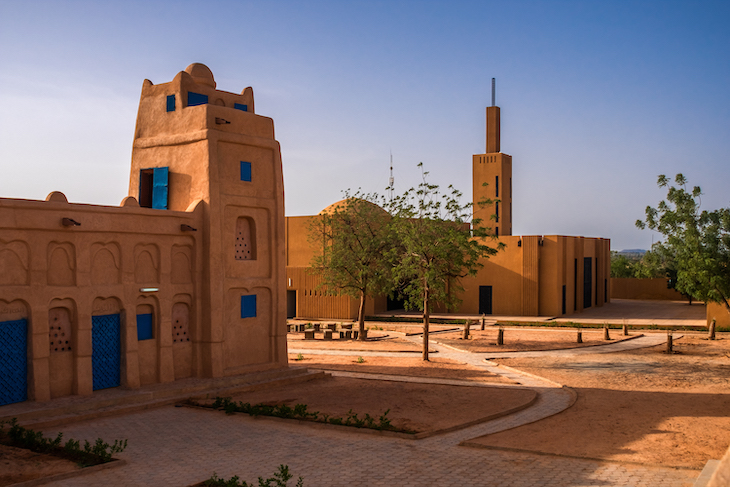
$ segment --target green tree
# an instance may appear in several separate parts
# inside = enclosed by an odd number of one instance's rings
[[[462,290],[458,280],[468,275],[475,275],[483,265],[480,260],[495,254],[505,245],[500,242],[495,248],[485,245],[491,231],[477,219],[472,220],[472,203],[462,205],[460,201],[462,194],[450,185],[446,194],[440,192],[439,186],[427,183],[427,174],[420,163],[423,179],[417,188],[411,188],[402,195],[395,198],[387,205],[393,218],[393,230],[398,243],[396,247],[398,254],[393,273],[401,287],[407,309],[416,309],[423,312],[423,360],[429,360],[429,322],[433,304],[437,302],[446,305],[448,310],[459,304],[457,293]],[[493,205],[497,200],[483,200],[482,205]]]
[[[365,340],[364,315],[366,301],[369,296],[389,293],[392,288],[392,259],[394,242],[390,233],[391,219],[387,212],[377,204],[385,202],[376,194],[363,194],[358,192],[353,195],[347,190],[343,201],[333,208],[329,208],[314,219],[309,229],[309,237],[319,251],[314,256],[311,263],[312,268],[322,279],[320,287],[329,292],[337,292],[359,300],[358,317],[359,339]]]
[[[730,209],[724,208],[712,211],[700,210],[701,189],[698,185],[688,192],[686,178],[681,174],[677,174],[674,181],[677,186],[672,185],[667,177],[663,175],[658,176],[658,187],[668,189],[667,198],[659,203],[657,208],[647,206],[645,221],[637,220],[636,225],[642,229],[647,227],[664,235],[664,241],[655,245],[655,250],[663,255],[671,264],[671,269],[676,272],[675,290],[700,301],[721,303],[730,313],[730,305],[727,300],[730,295]]]

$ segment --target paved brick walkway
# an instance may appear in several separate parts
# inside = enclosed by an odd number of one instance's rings
[[[595,487],[616,486],[691,486],[699,472],[572,459],[548,456],[457,447],[459,439],[470,434],[467,430],[417,441],[376,436],[262,418],[255,419],[243,415],[227,416],[221,413],[182,408],[167,407],[135,414],[80,423],[63,428],[66,437],[95,439],[98,435],[106,439],[128,438],[130,447],[119,456],[129,461],[125,466],[55,483],[59,486],[150,486],[184,486],[208,478],[214,472],[225,479],[236,474],[250,482],[260,475],[269,476],[281,463],[288,464],[293,474],[305,477],[305,487],[347,486],[455,486]]]
[[[492,372],[499,373],[539,392],[538,402],[532,407],[506,417],[442,435],[416,441],[368,434],[350,430],[239,415],[227,416],[221,413],[184,408],[167,407],[123,416],[89,421],[58,429],[68,437],[93,441],[98,435],[106,439],[128,438],[129,448],[118,456],[128,461],[128,465],[53,484],[60,486],[89,486],[106,485],[123,486],[156,485],[186,486],[210,477],[214,472],[225,479],[237,474],[247,481],[272,474],[279,464],[287,464],[296,476],[304,476],[306,487],[351,486],[446,486],[605,487],[663,486],[690,487],[700,472],[566,458],[554,456],[459,447],[461,441],[535,421],[560,411],[572,404],[573,392],[547,380],[499,367],[484,359],[483,354],[468,354],[436,345],[440,356],[480,366]],[[358,355],[388,355],[383,352],[358,352]],[[322,349],[306,353],[323,353]]]

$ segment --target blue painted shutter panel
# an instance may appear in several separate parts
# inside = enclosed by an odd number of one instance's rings
[[[170,112],[175,111],[175,95],[168,95],[166,101],[167,105],[166,106],[167,112]]]
[[[147,340],[153,338],[152,318],[152,314],[137,314],[137,326],[138,340]]]
[[[153,173],[152,205],[153,209],[168,209],[168,177],[169,167],[162,167],[160,168],[154,168]]]
[[[239,110],[246,111],[247,111],[247,105],[245,104],[234,103],[234,108]]]
[[[241,318],[256,317],[256,295],[245,295],[241,297]]]
[[[208,103],[208,96],[201,94],[192,92],[188,92],[188,101],[187,105],[190,107],[191,106],[203,105]]]
[[[0,322],[0,406],[27,400],[27,320],[23,320]]]
[[[243,181],[248,181],[248,182],[252,181],[252,168],[250,162],[240,161],[240,179]]]

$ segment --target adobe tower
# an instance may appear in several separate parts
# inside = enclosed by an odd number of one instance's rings
[[[491,227],[495,236],[512,235],[512,156],[500,152],[500,108],[495,105],[495,81],[493,77],[492,82],[492,106],[486,108],[486,153],[473,155],[473,191],[474,217],[482,220],[484,226]],[[480,207],[479,202],[487,198],[494,200],[495,204]]]

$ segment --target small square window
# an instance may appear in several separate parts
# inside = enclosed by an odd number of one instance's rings
[[[247,109],[247,105],[245,104],[234,103],[234,108],[240,110],[244,111],[248,111]]]
[[[175,106],[176,108],[175,101],[175,95],[168,95],[166,101],[166,108],[167,112],[170,112],[175,111]]]
[[[149,314],[137,314],[137,328],[138,340],[147,340],[153,338],[152,315],[151,313]]]
[[[241,297],[241,318],[256,317],[256,295],[245,295]]]
[[[250,162],[240,161],[240,179],[243,181],[252,181],[252,170]]]

